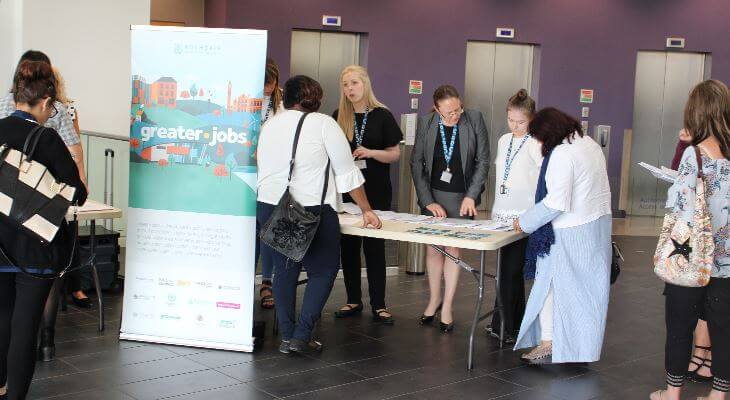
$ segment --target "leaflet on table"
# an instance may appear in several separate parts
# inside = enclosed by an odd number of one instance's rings
[[[647,163],[643,162],[639,162],[638,165],[644,168],[650,172],[654,176],[659,179],[672,184],[674,183],[677,176],[678,172],[665,167],[658,168]]]

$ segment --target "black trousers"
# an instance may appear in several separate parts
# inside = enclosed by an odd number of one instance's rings
[[[708,287],[693,288],[683,287],[670,284],[665,284],[665,317],[667,334],[665,348],[665,367],[667,374],[667,383],[672,386],[682,386],[686,375],[693,348],[693,334],[699,318],[704,315],[707,319],[712,349],[712,372],[715,377],[715,388],[727,390],[727,386],[730,381],[730,279],[712,278]],[[717,387],[722,385],[724,381],[725,387]]]
[[[525,256],[528,240],[529,239],[525,238],[503,247],[501,251],[501,272],[499,281],[502,305],[503,304],[505,333],[510,335],[517,336],[525,311],[526,304],[525,299],[525,290],[524,273]],[[494,313],[492,320],[492,328],[498,333],[501,325],[500,313]],[[495,298],[495,307],[497,306],[497,302]]]
[[[295,339],[309,341],[316,322],[320,319],[322,311],[331,292],[339,267],[340,254],[337,245],[340,239],[340,227],[337,213],[328,205],[323,205],[321,212],[321,220],[316,234],[302,262],[296,263],[288,259],[280,253],[270,248],[276,277],[273,281],[273,290],[276,301],[276,312],[283,340]],[[296,312],[297,284],[303,264],[306,268],[308,282],[305,290],[302,307],[297,320]],[[275,206],[258,201],[257,206],[257,219],[262,226],[269,218]],[[309,212],[319,213],[319,206],[305,207]]]
[[[44,305],[53,281],[34,278],[20,273],[0,273],[0,388],[7,382],[7,400],[14,400],[25,399],[33,376],[36,360],[36,343],[38,330]]]
[[[385,240],[381,239],[363,238],[356,236],[343,235],[340,242],[341,248],[341,262],[347,294],[347,304],[362,304],[361,279],[361,261],[360,250],[363,249],[366,266],[370,304],[373,311],[386,308],[385,301],[386,275]]]

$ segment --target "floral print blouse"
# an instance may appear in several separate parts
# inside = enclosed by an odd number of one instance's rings
[[[730,160],[724,159],[712,160],[704,154],[701,154],[707,202],[712,224],[715,247],[714,259],[715,263],[712,273],[712,277],[719,278],[730,278]],[[684,152],[678,170],[678,176],[675,182],[668,190],[667,208],[672,208],[674,212],[678,212],[684,221],[691,221],[694,210],[694,199],[698,167],[694,147],[689,146]]]

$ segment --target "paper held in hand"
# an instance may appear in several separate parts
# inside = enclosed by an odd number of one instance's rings
[[[674,170],[664,167],[658,168],[647,163],[643,162],[639,162],[638,165],[644,168],[650,172],[654,176],[659,179],[672,184],[675,182],[678,172]]]

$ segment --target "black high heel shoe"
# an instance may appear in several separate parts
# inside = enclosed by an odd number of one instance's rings
[[[454,326],[454,322],[446,324],[447,323],[439,322],[439,326],[442,333],[449,333],[453,332]]]
[[[424,314],[420,317],[419,321],[421,325],[429,325],[433,322],[434,318],[435,315],[440,311],[442,307],[442,302],[436,309],[433,315],[428,316]]]

